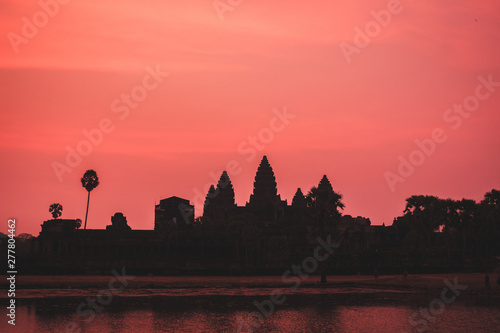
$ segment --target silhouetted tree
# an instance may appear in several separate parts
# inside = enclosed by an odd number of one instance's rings
[[[81,179],[82,186],[88,191],[88,198],[86,212],[84,228],[85,231],[86,229],[87,221],[89,205],[90,197],[90,192],[99,185],[99,182],[97,174],[94,170],[87,170]]]
[[[455,202],[455,206],[457,219],[458,223],[457,228],[457,233],[461,235],[462,241],[460,245],[462,248],[462,264],[465,265],[466,257],[468,252],[468,248],[470,248],[474,241],[474,237],[475,235],[474,230],[476,226],[478,210],[479,208],[478,204],[473,200],[467,199],[463,199]]]
[[[404,215],[395,219],[393,225],[402,237],[401,250],[405,247],[419,260],[412,262],[416,265],[427,264],[433,261],[441,260],[451,265],[460,263],[464,268],[468,264],[473,264],[477,268],[487,269],[494,265],[495,258],[500,255],[500,209],[500,191],[494,189],[485,194],[485,198],[479,204],[469,199],[453,200],[421,195],[408,197]],[[435,258],[439,254],[442,258]]]
[[[33,243],[32,242],[32,241],[35,237],[33,235],[26,233],[21,233],[15,237],[16,241],[16,254],[21,255],[29,255],[31,252]]]
[[[34,238],[36,238],[32,235],[27,233],[22,233],[20,234],[15,237],[17,241],[21,241],[22,242],[33,239]]]
[[[480,203],[480,210],[477,229],[477,236],[478,242],[477,247],[479,252],[478,255],[483,265],[492,265],[494,258],[500,256],[500,243],[498,240],[500,237],[500,191],[493,189],[491,191],[486,193],[484,198]]]
[[[342,201],[342,195],[334,191],[330,184],[329,180],[324,175],[318,187],[312,187],[306,197],[306,202],[313,216],[318,218],[320,224],[319,226],[321,234],[328,230],[332,227],[336,228],[336,223],[341,219],[341,210],[345,207]]]
[[[429,196],[419,195],[417,196],[412,196],[406,199],[407,203],[404,212],[405,215],[409,220],[412,226],[423,238],[426,246],[430,246],[430,240],[433,232],[438,231],[441,225],[444,225],[446,217],[446,208],[442,200],[434,196]]]
[[[60,216],[61,216],[63,208],[59,203],[54,203],[50,205],[49,210],[49,211],[52,215],[54,219],[56,219]]]
[[[337,232],[337,227],[342,215],[341,210],[345,207],[342,201],[342,195],[334,191],[326,175],[324,175],[319,184],[318,187],[312,187],[306,197],[306,202],[311,214],[311,216],[317,220],[320,225],[316,224],[316,233],[325,238],[330,233]],[[327,272],[324,265],[321,270],[321,283],[326,283],[326,278]],[[322,263],[326,266],[326,261]]]
[[[495,189],[490,190],[492,191],[486,193],[485,196],[485,197],[482,201],[482,203],[490,205],[495,208],[498,209],[500,208],[500,191]]]

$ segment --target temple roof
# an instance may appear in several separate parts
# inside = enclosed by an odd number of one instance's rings
[[[302,188],[298,188],[292,200],[292,206],[295,207],[305,207],[306,203],[305,198],[301,189]]]
[[[332,191],[333,191],[333,189],[331,184],[329,180],[326,175],[324,175],[321,180],[317,187],[319,190]]]
[[[220,204],[230,206],[235,206],[235,195],[233,186],[229,177],[226,171],[223,171],[217,185],[217,189],[218,193],[217,192],[216,200],[220,202]]]
[[[277,197],[277,185],[275,177],[274,172],[266,156],[263,156],[262,160],[259,166],[255,177],[253,194],[250,198],[250,204],[251,204],[257,201],[260,202],[265,200],[269,200]]]

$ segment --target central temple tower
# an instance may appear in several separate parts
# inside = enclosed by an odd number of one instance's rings
[[[275,220],[283,216],[283,203],[280,197],[277,193],[277,184],[273,169],[269,163],[267,156],[263,156],[262,160],[259,166],[255,177],[253,193],[251,196],[247,206],[253,214],[267,220]]]

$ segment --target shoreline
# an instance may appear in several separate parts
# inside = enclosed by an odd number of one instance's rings
[[[446,287],[444,280],[454,283],[455,278],[458,284],[466,286],[460,298],[466,300],[491,300],[500,306],[500,287],[496,283],[496,274],[490,274],[491,289],[486,289],[484,283],[484,274],[478,273],[459,273],[455,274],[442,274],[408,275],[406,278],[400,275],[380,276],[376,279],[372,276],[355,275],[351,276],[329,276],[326,284],[319,284],[319,276],[313,276],[303,279],[296,290],[291,289],[295,284],[288,280],[284,282],[280,276],[264,277],[239,277],[229,276],[205,277],[137,276],[129,280],[127,285],[118,297],[148,298],[153,297],[258,297],[268,295],[275,289],[281,289],[286,294],[296,297],[303,297],[321,295],[334,295],[339,298],[347,298],[358,295],[368,299],[372,298],[379,299],[387,298],[395,300],[409,298],[432,297],[439,294]],[[63,298],[79,297],[96,294],[100,290],[105,289],[112,275],[107,276],[16,276],[16,295],[18,299]],[[4,275],[0,284],[2,288],[7,286],[7,281]],[[7,298],[7,294],[1,293],[0,299]]]

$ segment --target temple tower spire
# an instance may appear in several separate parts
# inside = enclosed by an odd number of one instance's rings
[[[329,180],[325,174],[322,178],[318,185],[318,190],[321,190],[327,192],[333,192],[333,188]]]
[[[266,156],[264,156],[259,166],[255,177],[253,193],[250,198],[250,205],[257,205],[262,203],[271,201],[276,199],[277,195],[277,185],[275,177],[274,172]]]
[[[231,207],[235,206],[235,195],[233,186],[229,177],[226,171],[223,172],[218,182],[216,192],[218,192],[219,201],[221,206],[226,207]]]
[[[282,204],[280,196],[277,193],[277,184],[274,172],[266,156],[264,155],[259,166],[255,177],[253,193],[250,197],[248,205],[254,214],[258,216],[269,220],[273,220],[281,216],[283,212]]]
[[[301,189],[302,188],[298,188],[292,200],[292,207],[293,207],[297,209],[302,209],[306,207],[306,202],[305,197]]]
[[[216,188],[212,184],[207,194],[204,206],[204,212],[203,216],[211,219],[215,223],[224,223],[231,214],[233,214],[236,206],[234,189],[230,179],[226,171],[223,171]]]

